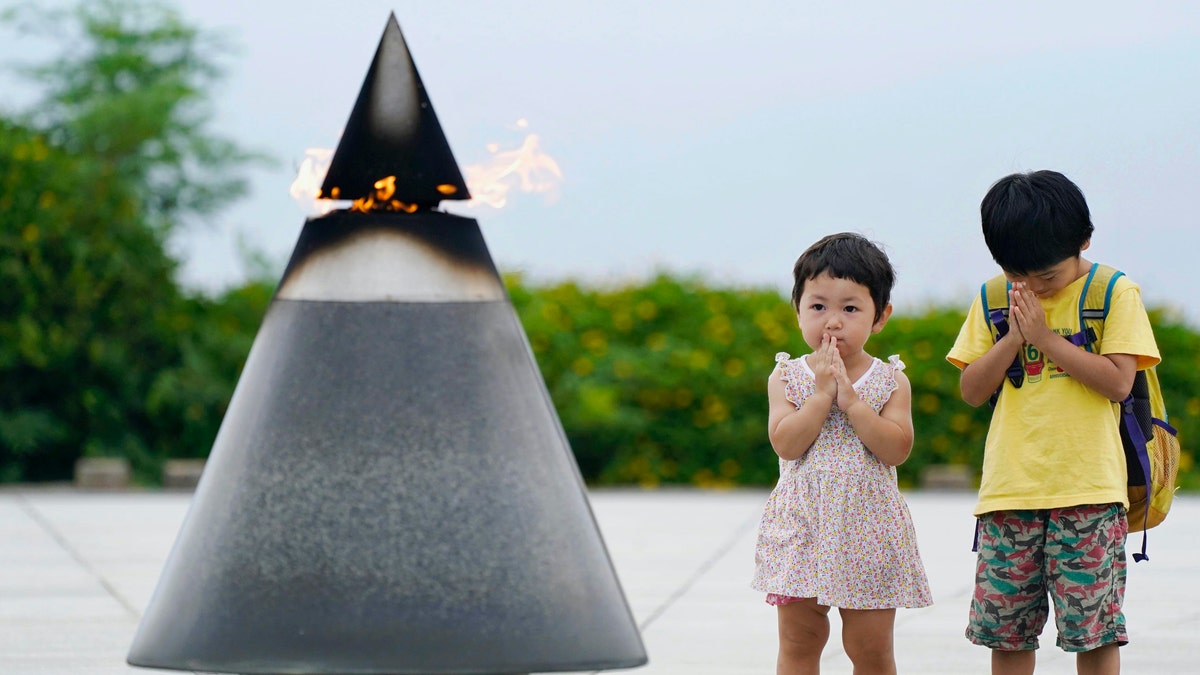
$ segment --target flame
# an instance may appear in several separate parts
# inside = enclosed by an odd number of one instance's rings
[[[491,157],[487,162],[472,164],[464,168],[465,180],[472,197],[463,204],[468,208],[483,205],[498,209],[505,207],[514,188],[521,192],[545,194],[549,200],[557,199],[563,179],[562,172],[556,160],[541,149],[539,135],[527,132],[524,139],[517,149],[502,150],[501,143],[493,142],[485,146]],[[338,207],[339,191],[335,186],[327,197],[321,194],[321,187],[334,153],[333,149],[313,147],[308,149],[289,190],[291,197],[322,216]],[[376,182],[374,194],[353,201],[349,209],[362,212],[386,210],[414,213],[418,206],[394,199],[396,176],[388,176]],[[450,197],[458,192],[457,186],[441,184],[435,187],[440,194]],[[516,129],[528,130],[528,120],[518,119]]]
[[[326,214],[335,208],[335,204],[327,200],[321,199],[321,186],[334,153],[332,149],[314,147],[306,149],[305,158],[300,165],[296,176],[289,189],[289,194],[299,202],[309,207],[322,215]],[[331,197],[336,200],[338,195],[334,192]]]
[[[375,194],[367,197],[354,200],[350,210],[362,212],[383,211],[402,211],[406,213],[413,213],[418,209],[417,205],[404,202],[392,198],[395,193],[396,176],[392,175],[374,182]]]
[[[501,151],[499,143],[490,143],[485,147],[492,155],[491,160],[485,164],[473,164],[465,168],[465,179],[472,198],[465,203],[469,207],[484,204],[499,209],[507,204],[510,192],[514,187],[525,193],[542,193],[553,199],[558,196],[563,177],[558,163],[540,149],[540,137],[530,132],[518,149]],[[519,120],[517,126],[523,128],[529,126],[525,120]]]

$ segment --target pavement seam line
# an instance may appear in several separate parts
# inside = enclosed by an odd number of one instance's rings
[[[117,591],[115,587],[75,548],[69,542],[53,525],[49,520],[44,517],[24,494],[18,493],[17,497],[22,509],[36,523],[91,576],[96,579],[109,595],[114,599],[136,620],[140,621],[141,615],[137,608]]]
[[[754,514],[741,524],[736,527],[733,535],[725,543],[718,547],[717,551],[703,562],[682,585],[678,588],[638,626],[639,632],[644,633],[650,625],[667,611],[676,602],[685,595],[690,588],[735,547],[737,542],[749,529],[756,527],[760,518],[759,514]],[[588,675],[598,675],[604,671],[591,671]]]
[[[733,535],[729,538],[690,575],[688,579],[645,619],[639,627],[640,631],[644,631],[680,599],[710,570],[723,558],[731,552],[742,537],[750,530],[757,526],[761,516],[755,513],[736,527]]]

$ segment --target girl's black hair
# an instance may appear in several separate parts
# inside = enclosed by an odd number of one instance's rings
[[[879,320],[890,301],[890,294],[895,282],[895,271],[887,256],[877,244],[856,233],[840,233],[827,236],[813,244],[798,258],[794,266],[794,284],[792,294],[792,305],[798,311],[805,282],[827,272],[834,278],[851,280],[868,288],[875,306],[875,321]]]
[[[1035,172],[1011,174],[993,184],[983,199],[980,207],[982,228],[986,244],[995,262],[1005,271],[1020,274],[1029,274],[1047,269],[1069,258],[1078,256],[1094,231],[1085,197],[1080,189],[1060,172],[1041,170]]]

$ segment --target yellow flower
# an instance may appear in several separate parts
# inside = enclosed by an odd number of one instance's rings
[[[572,368],[577,375],[584,376],[591,374],[594,369],[594,365],[591,359],[584,356],[580,356],[573,361]]]

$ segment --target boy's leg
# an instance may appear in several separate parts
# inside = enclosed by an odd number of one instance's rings
[[[777,665],[777,675],[814,675],[819,673],[821,655],[828,638],[830,629],[828,617],[829,607],[817,604],[815,598],[807,598],[778,605],[779,651]]]
[[[1077,654],[1077,674],[1082,675],[1120,675],[1120,656],[1118,644],[1110,644],[1090,651]]]
[[[966,636],[971,642],[1005,652],[1032,650],[1038,648],[1038,638],[1049,615],[1044,569],[1045,511],[993,511],[980,517],[979,544],[975,585]]]
[[[1011,651],[993,650],[991,662],[991,675],[1031,675],[1035,672],[1036,652],[1032,650]]]
[[[1032,672],[1033,652],[1038,646],[1038,638],[1049,615],[1044,569],[1045,524],[1047,511],[1001,511],[984,514],[980,517],[979,546],[975,588],[971,605],[966,636],[971,642],[992,648],[992,666],[995,673]]]
[[[854,666],[854,675],[896,675],[896,666],[894,656],[894,631],[895,609],[860,610],[838,609],[843,623],[842,639],[843,647]]]
[[[1121,505],[1087,505],[1051,510],[1047,531],[1047,573],[1050,595],[1054,604],[1059,646],[1066,651],[1078,653],[1077,668],[1079,673],[1117,673],[1120,661],[1117,647],[1128,642],[1122,606],[1125,588],[1126,566],[1124,544],[1127,532],[1127,524]]]

